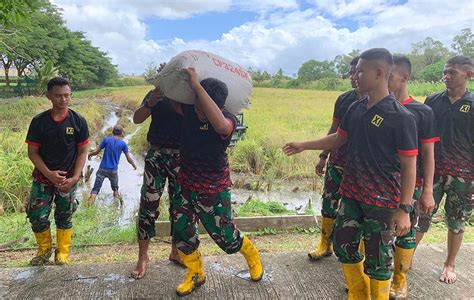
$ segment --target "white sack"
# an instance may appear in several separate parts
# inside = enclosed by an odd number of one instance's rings
[[[176,101],[187,104],[194,104],[196,98],[196,94],[190,87],[188,83],[188,75],[182,69],[190,67],[194,67],[200,81],[207,78],[216,78],[227,84],[229,94],[225,105],[225,109],[232,114],[237,114],[241,112],[243,108],[249,108],[250,104],[249,98],[252,91],[252,83],[250,74],[243,68],[237,64],[230,61],[219,56],[208,52],[195,50],[189,50],[181,53],[171,59],[166,65],[161,72],[149,79],[148,81],[161,89],[165,96]]]

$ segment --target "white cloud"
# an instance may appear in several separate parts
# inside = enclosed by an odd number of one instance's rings
[[[419,41],[429,36],[442,41],[445,45],[450,45],[453,36],[460,33],[461,29],[473,26],[474,3],[470,0],[463,0],[448,2],[441,0],[409,0],[406,4],[388,6],[387,1],[375,0],[336,1],[318,0],[316,5],[309,9],[301,11],[295,1],[275,0],[252,1],[248,0],[224,1],[160,1],[144,0],[138,1],[114,0],[104,0],[99,4],[91,0],[54,0],[64,11],[64,16],[70,29],[84,31],[93,44],[108,52],[119,68],[121,72],[139,74],[144,70],[146,63],[151,61],[158,62],[166,61],[181,51],[189,49],[200,49],[210,51],[244,65],[276,72],[281,67],[288,74],[296,73],[300,65],[308,59],[333,59],[336,55],[350,52],[353,49],[364,49],[372,47],[385,47],[395,52],[409,52],[411,43]],[[195,15],[213,11],[237,10],[255,11],[261,16],[254,21],[245,23],[224,33],[217,40],[184,40],[180,35],[168,41],[154,41],[146,38],[147,24],[142,20],[151,15],[162,18],[189,18]],[[341,20],[346,20],[347,16],[359,23],[359,28],[352,31],[335,24]]]
[[[339,18],[358,15],[363,13],[372,12],[377,12],[382,10],[390,6],[389,1],[379,0],[318,0],[313,1],[320,10],[334,17]]]

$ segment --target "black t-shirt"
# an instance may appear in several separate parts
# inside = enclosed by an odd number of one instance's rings
[[[197,115],[194,110],[194,106],[181,104],[182,111],[184,116],[183,121],[183,127],[180,152],[181,158],[181,167],[178,175],[178,179],[183,188],[193,191],[205,193],[212,193],[221,192],[231,185],[228,157],[226,150],[230,142],[232,134],[227,137],[224,137],[216,132],[210,123],[201,123]],[[237,123],[236,116],[224,111],[223,114],[232,124],[234,130]]]
[[[26,143],[39,148],[39,153],[47,167],[53,171],[59,170],[68,172],[66,177],[70,178],[73,174],[75,163],[78,153],[77,148],[88,143],[89,134],[87,122],[80,114],[70,109],[62,120],[57,121],[53,120],[52,111],[51,109],[39,114],[33,118],[30,124],[26,139]],[[33,176],[37,181],[47,184],[52,184],[40,171],[35,168],[33,172]]]
[[[469,91],[460,99],[453,103],[450,102],[447,91],[445,91],[430,96],[426,99],[425,104],[431,107],[436,117],[437,131],[440,137],[440,142],[435,145],[435,161],[436,173],[442,175],[449,175],[469,180],[474,180],[474,114],[473,107],[474,97]]]
[[[367,110],[368,99],[365,98],[352,104],[343,118],[341,125],[338,129],[339,134],[348,136],[348,154],[343,179],[340,189],[341,195],[369,204],[389,208],[396,208],[400,199],[400,166],[399,155],[416,156],[418,152],[417,147],[417,132],[415,120],[412,114],[401,105],[396,99],[389,95]]]
[[[182,122],[182,116],[177,113],[170,99],[165,97],[154,106],[151,110],[151,121],[147,135],[147,139],[150,144],[164,148],[180,149],[180,138]],[[142,103],[146,100],[150,92],[145,97]]]
[[[422,154],[421,151],[421,143],[434,143],[440,141],[439,137],[436,132],[435,116],[431,108],[424,104],[417,101],[411,97],[400,103],[406,108],[414,115],[416,123],[419,142],[418,147],[420,149],[418,158],[417,159],[417,168],[416,185],[417,187],[422,186],[423,180]]]
[[[358,95],[356,89],[349,91],[342,94],[337,98],[334,108],[333,119],[340,122],[347,111],[350,105],[359,99]],[[347,148],[346,144],[338,148],[332,149],[329,160],[331,163],[339,167],[344,167],[345,163],[345,159]]]

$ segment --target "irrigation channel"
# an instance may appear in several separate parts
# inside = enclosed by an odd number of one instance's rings
[[[299,181],[295,180],[262,180],[253,175],[232,173],[231,175],[234,186],[232,190],[232,203],[235,209],[250,199],[258,199],[262,201],[275,201],[281,203],[290,211],[296,214],[304,214],[309,203],[315,214],[320,214],[321,204],[321,195],[320,188],[314,188],[315,184],[310,180]],[[135,220],[139,204],[141,184],[143,179],[144,153],[136,153],[130,151],[137,165],[137,170],[133,170],[132,166],[127,162],[125,156],[121,156],[118,172],[119,176],[119,190],[123,204],[121,208],[119,199],[114,198],[109,179],[105,179],[95,204],[101,207],[113,207],[118,211],[115,225],[124,226],[128,225]],[[91,136],[91,149],[97,147],[103,136],[121,119],[116,112],[120,112],[123,116],[131,120],[133,112],[113,106],[107,106],[107,112],[102,129]],[[86,161],[85,171],[89,167],[94,169],[90,179],[81,186],[78,194],[80,202],[84,202],[87,198],[94,183],[96,174],[100,164],[101,155]],[[123,140],[128,143],[132,137],[138,130],[138,127],[134,132],[126,133]],[[168,204],[167,189],[161,200]]]

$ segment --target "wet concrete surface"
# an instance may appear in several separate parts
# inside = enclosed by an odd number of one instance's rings
[[[175,288],[182,278],[186,270],[167,261],[153,262],[149,264],[148,272],[143,279],[136,281],[128,276],[134,265],[130,263],[121,263],[97,265],[74,265],[63,267],[54,266],[4,269],[0,269],[0,298],[16,299],[127,298],[143,298],[164,299],[175,298]],[[244,258],[240,254],[204,257],[207,279],[206,284],[186,298],[207,299],[313,299],[345,299],[344,281],[339,264],[334,256],[318,262],[309,262],[305,251],[300,252],[261,254],[266,274],[260,283],[249,282]],[[446,255],[445,245],[420,246],[414,259],[414,265],[409,274],[409,298],[432,299],[465,299],[474,297],[474,270],[472,260],[474,256],[474,244],[464,244],[458,256],[457,263],[458,281],[450,286],[437,281]]]

